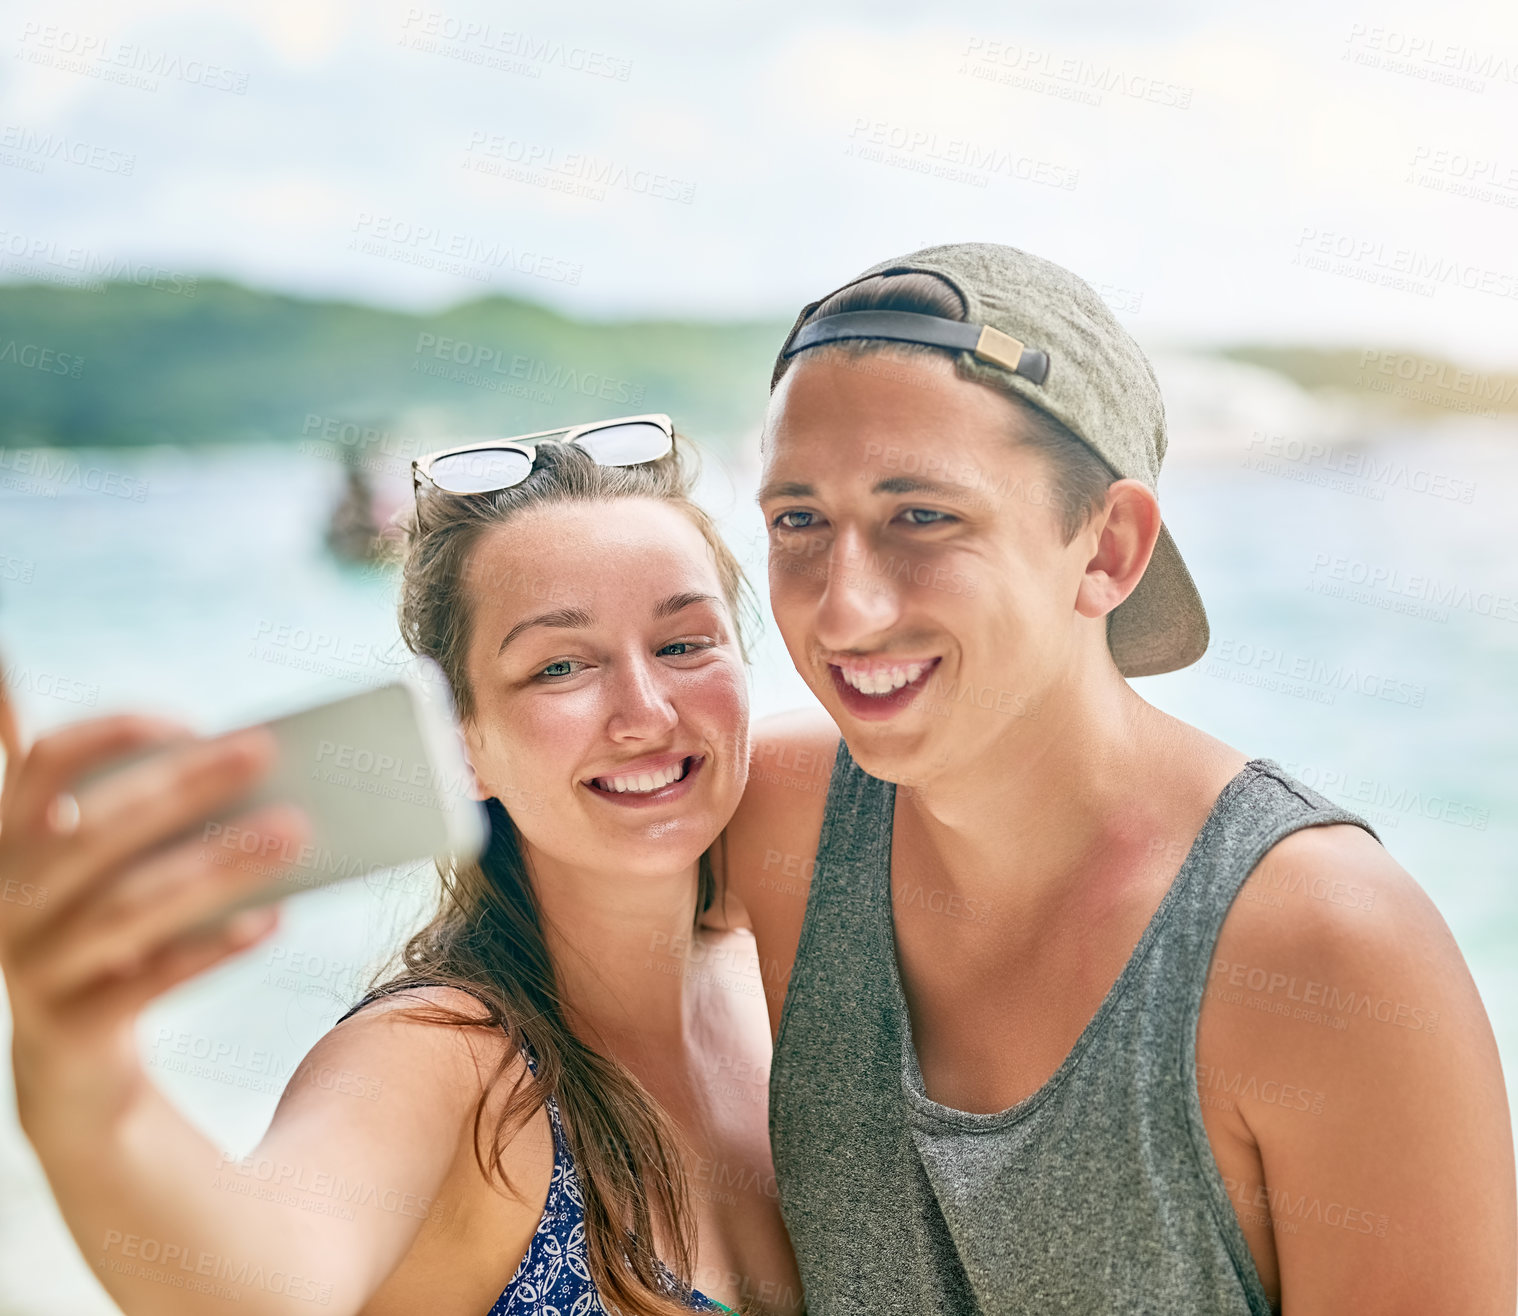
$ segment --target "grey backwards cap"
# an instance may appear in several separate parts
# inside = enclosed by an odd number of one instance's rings
[[[920,271],[938,276],[955,288],[966,302],[966,323],[988,327],[1014,340],[1012,353],[999,337],[992,351],[959,350],[955,356],[958,375],[1015,394],[1057,418],[1099,454],[1120,477],[1136,478],[1155,491],[1167,442],[1163,404],[1154,372],[1139,347],[1091,286],[1063,267],[1010,246],[988,243],[968,243],[931,247],[875,265],[833,292],[875,276]],[[1197,662],[1208,646],[1209,628],[1203,603],[1168,529],[1162,525],[1150,562],[1136,589],[1108,617],[1107,643],[1120,673],[1130,677],[1170,672]],[[787,363],[787,352],[806,319],[832,292],[805,307],[788,335],[772,373],[772,391]],[[1039,370],[1016,372],[1018,346],[1025,364],[1043,352],[1048,366],[1040,384],[1033,381]]]

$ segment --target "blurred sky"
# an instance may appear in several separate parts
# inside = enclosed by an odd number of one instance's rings
[[[783,316],[878,259],[939,240],[992,239],[1028,248],[1071,267],[1099,288],[1144,342],[1253,341],[1395,346],[1441,353],[1480,369],[1518,356],[1518,4],[1472,0],[1439,7],[1378,3],[1159,3],[959,4],[950,11],[903,3],[481,5],[458,0],[135,0],[130,4],[11,1],[0,19],[0,281],[69,277],[130,261],[140,277],[223,274],[265,287],[406,306],[436,306],[503,289],[583,315]],[[461,258],[463,273],[426,267]]]

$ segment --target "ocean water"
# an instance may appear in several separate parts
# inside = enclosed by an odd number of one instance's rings
[[[1501,1045],[1510,1087],[1518,1073],[1518,803],[1518,570],[1508,493],[1518,476],[1518,435],[1510,425],[1455,421],[1376,433],[1368,446],[1312,458],[1247,432],[1172,453],[1160,490],[1167,519],[1208,604],[1214,642],[1207,658],[1187,671],[1136,683],[1147,699],[1252,754],[1274,758],[1311,785],[1365,814],[1438,905],[1469,962]],[[324,550],[321,530],[342,478],[334,461],[285,446],[248,445],[191,452],[165,449],[39,455],[0,450],[0,655],[29,731],[129,706],[170,713],[212,731],[376,682],[405,662],[394,624],[393,577],[338,564]],[[357,881],[289,901],[276,938],[157,1001],[140,1022],[141,1050],[161,1084],[199,1126],[231,1152],[244,1152],[261,1137],[289,1071],[356,996],[370,968],[427,914],[432,880],[423,872]],[[113,1313],[66,1233],[9,1109],[0,1109],[0,1316]],[[762,594],[764,536],[752,499],[753,463],[709,459],[703,494]],[[756,716],[810,701],[770,626],[755,653],[753,699]]]

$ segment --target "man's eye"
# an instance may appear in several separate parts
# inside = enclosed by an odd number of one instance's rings
[[[910,523],[920,525],[941,524],[951,522],[957,519],[950,514],[932,509],[920,508],[908,508],[902,515],[908,518],[913,518]]]
[[[556,660],[546,665],[536,674],[540,677],[559,678],[569,676],[574,674],[575,663],[571,660]]]
[[[814,513],[806,511],[787,511],[778,515],[771,524],[775,528],[797,530],[811,528]],[[790,518],[801,518],[798,522]]]

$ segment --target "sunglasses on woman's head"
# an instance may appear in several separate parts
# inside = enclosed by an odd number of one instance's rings
[[[673,425],[668,415],[655,413],[551,430],[503,439],[481,440],[424,456],[412,462],[413,488],[419,498],[422,478],[442,493],[471,494],[494,492],[518,484],[529,475],[535,464],[537,447],[543,443],[574,444],[602,466],[630,466],[658,460],[673,449]]]

